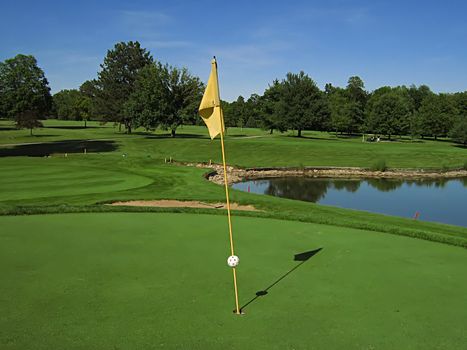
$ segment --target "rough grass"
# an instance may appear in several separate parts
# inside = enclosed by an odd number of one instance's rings
[[[241,260],[238,272],[241,305],[245,304],[296,266],[292,255],[322,247],[320,252],[269,289],[267,294],[256,299],[245,308],[246,315],[240,317],[233,315],[232,277],[225,261],[228,254],[227,224],[225,218],[217,215],[109,213],[0,217],[0,349],[120,349],[131,348],[162,349],[461,349],[467,341],[463,326],[467,321],[466,279],[462,278],[467,262],[465,249],[413,239],[339,227],[278,220],[236,217],[233,222],[238,254]]]

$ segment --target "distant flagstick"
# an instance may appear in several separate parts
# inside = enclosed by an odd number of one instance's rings
[[[234,256],[234,247],[232,229],[230,205],[229,193],[227,175],[227,171],[225,155],[224,139],[223,134],[225,130],[223,114],[221,104],[217,68],[217,62],[215,56],[212,62],[215,67],[215,77],[212,76],[212,70],[199,110],[201,115],[207,126],[212,139],[220,133],[224,176],[224,182],[227,207],[229,234],[231,255]],[[234,284],[235,302],[236,306],[235,313],[240,315],[241,311],[239,306],[238,295],[237,279],[236,272],[236,268],[232,266]],[[213,92],[211,83],[216,85],[216,90]],[[215,120],[217,116],[221,121]]]

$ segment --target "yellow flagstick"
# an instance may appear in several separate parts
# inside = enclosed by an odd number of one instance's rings
[[[227,171],[225,155],[224,139],[223,134],[225,129],[224,125],[224,121],[222,108],[220,104],[220,95],[218,79],[217,70],[216,68],[216,78],[218,91],[219,101],[220,114],[221,124],[221,130],[220,134],[222,155],[224,174],[224,184],[226,196],[226,200],[228,217],[229,237],[230,241],[230,246],[231,256],[235,255],[234,252],[234,246],[233,239],[231,218],[230,205],[229,193],[227,175]],[[234,267],[232,268],[233,274],[234,287],[236,310],[236,314],[240,314],[240,311],[238,297],[238,291],[236,273],[236,268]],[[217,67],[217,61],[216,64]]]
[[[227,208],[228,218],[229,232],[230,244],[231,256],[235,255],[234,252],[233,236],[232,231],[231,215],[230,210],[230,205],[228,185],[227,174],[226,164],[225,157],[225,151],[224,144],[223,133],[221,133],[221,145],[223,162],[224,176],[224,181],[226,197]],[[238,291],[236,273],[236,269],[234,266],[232,269],[233,273],[234,287],[235,296],[236,310],[236,314],[240,314],[239,304],[238,297]],[[222,125],[223,123],[223,114],[221,111]]]
[[[211,139],[213,139],[220,133],[224,176],[224,181],[226,196],[229,229],[230,247],[231,255],[234,256],[234,249],[231,218],[229,194],[227,175],[227,169],[225,157],[224,138],[223,134],[225,130],[221,104],[219,87],[217,69],[217,63],[215,57],[211,62],[211,71],[205,91],[199,107],[199,113],[208,128]],[[236,271],[235,266],[232,266],[233,274],[236,308],[235,311],[237,315],[241,313],[238,300],[238,293]]]

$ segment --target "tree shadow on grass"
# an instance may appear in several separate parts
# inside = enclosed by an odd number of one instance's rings
[[[335,141],[340,139],[338,138],[333,138],[335,137],[329,138],[323,138],[312,136],[307,136],[303,135],[299,137],[295,135],[284,135],[284,137],[291,138],[299,140],[308,140],[327,141]]]
[[[439,138],[435,139],[434,137],[425,137],[421,140],[428,141],[443,143],[453,143],[454,141],[452,139],[448,138]]]
[[[84,149],[88,153],[110,152],[115,151],[118,147],[115,141],[107,140],[68,140],[66,141],[59,141],[43,143],[27,144],[18,145],[10,148],[0,148],[0,157],[10,157],[21,156],[40,157],[47,156],[58,153],[60,154],[69,153],[84,153]]]
[[[208,139],[209,137],[204,135],[192,134],[177,133],[173,138],[171,134],[156,134],[140,133],[136,133],[134,134],[146,136],[145,137],[145,138],[152,139]]]
[[[336,139],[361,139],[362,137],[362,135],[360,134],[339,134],[337,135],[333,134],[334,137],[336,137]]]
[[[239,308],[242,311],[248,306],[257,300],[261,297],[267,295],[269,290],[283,280],[288,276],[295,271],[300,267],[313,256],[320,252],[324,248],[319,248],[314,250],[294,255],[294,261],[301,261],[291,269],[282,275],[276,280],[268,286],[261,290],[256,292],[254,297]]]
[[[226,136],[229,136],[231,138],[242,138],[250,136],[255,136],[257,135],[252,135],[240,134],[228,135],[228,133],[226,133]]]
[[[81,126],[47,126],[43,128],[52,129],[70,129],[70,130],[74,129],[78,130],[83,129],[92,129],[101,128],[105,128],[105,126],[85,126],[87,127]]]

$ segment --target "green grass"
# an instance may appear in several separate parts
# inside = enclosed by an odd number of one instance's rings
[[[83,130],[82,123],[47,120],[44,128],[35,130],[31,138],[26,130],[14,130],[10,122],[0,121],[0,154],[27,154],[33,150],[48,153],[50,157],[0,157],[0,349],[125,349],[129,348],[220,349],[460,349],[467,341],[462,325],[467,323],[466,280],[463,276],[467,259],[467,228],[425,222],[338,208],[231,190],[232,200],[242,204],[252,204],[262,212],[234,212],[234,232],[241,261],[239,276],[241,303],[245,303],[296,265],[292,260],[293,254],[321,247],[322,251],[269,290],[269,294],[257,299],[246,308],[247,316],[237,317],[230,313],[233,308],[231,273],[225,264],[228,248],[225,210],[112,207],[101,204],[118,200],[145,199],[175,199],[214,202],[225,200],[223,188],[203,179],[204,169],[165,164],[164,158],[196,162],[221,162],[219,140],[210,141],[204,127],[186,126],[178,130],[179,136],[173,139],[161,130],[151,134],[138,129],[133,135],[125,135],[109,124],[88,123],[91,127]],[[360,138],[337,138],[332,133],[306,132],[300,140],[289,133],[270,135],[262,130],[230,128],[226,143],[229,163],[239,166],[352,166],[371,167],[383,158],[387,167],[452,169],[465,166],[467,152],[448,141],[402,140],[396,142],[362,143]]]
[[[130,157],[123,157],[116,155],[93,155],[89,154],[65,157],[39,158],[13,157],[1,159],[2,167],[0,186],[1,199],[0,204],[0,213],[8,214],[70,211],[127,210],[123,208],[99,208],[91,205],[121,200],[142,199],[164,199],[197,200],[212,202],[225,201],[225,195],[222,187],[206,181],[202,176],[206,170],[195,168],[156,163],[151,159],[134,160]],[[338,208],[232,190],[231,197],[233,201],[243,204],[252,204],[267,213],[256,213],[252,215],[266,215],[270,217],[351,227],[414,237],[467,247],[467,228],[432,223]],[[92,207],[79,209],[84,205]],[[138,209],[128,208],[134,212]]]
[[[2,173],[2,180],[0,184],[0,191],[2,195],[2,200],[8,201],[25,200],[33,198],[43,198],[59,196],[65,198],[71,196],[90,194],[105,193],[145,186],[154,181],[150,178],[119,170],[108,170],[102,167],[95,167],[90,164],[75,164],[71,161],[67,163],[42,158],[23,161],[23,165],[19,165],[20,162],[10,158],[3,162]]]
[[[231,273],[225,262],[228,250],[226,217],[208,215],[136,213],[106,213],[0,217],[0,349],[9,349],[345,349],[461,349],[467,342],[464,326],[467,322],[467,307],[465,270],[467,255],[464,249],[410,238],[332,226],[266,219],[234,217],[237,252],[241,259],[238,271],[241,304],[243,305],[294,267],[293,254],[322,247],[319,253],[268,290],[268,294],[257,299],[245,308],[246,315],[239,317],[232,314],[233,302]]]
[[[338,138],[333,134],[318,132],[305,132],[303,138],[294,137],[291,133],[276,133],[272,135],[265,131],[254,129],[229,128],[226,142],[228,162],[234,165],[246,167],[293,166],[346,166],[371,167],[377,160],[384,159],[388,168],[461,168],[465,163],[467,156],[466,150],[446,140],[440,141],[404,139],[392,142],[362,143],[360,137],[350,138]],[[161,130],[154,133],[146,133],[142,130],[138,130],[132,135],[121,134],[112,124],[102,125],[95,122],[88,123],[92,128],[85,129],[79,128],[83,123],[48,120],[43,123],[46,127],[35,131],[36,136],[30,137],[27,130],[0,130],[0,145],[29,142],[47,142],[71,139],[78,140],[87,139],[116,140],[119,154],[124,153],[131,157],[151,157],[160,161],[170,157],[182,161],[207,162],[211,159],[216,162],[221,162],[219,140],[210,141],[205,127],[185,126],[177,131],[179,136],[173,139]],[[0,123],[0,128],[6,128],[10,123],[4,121]]]

